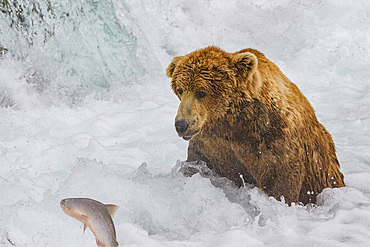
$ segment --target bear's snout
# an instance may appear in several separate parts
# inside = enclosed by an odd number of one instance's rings
[[[189,123],[185,120],[178,120],[175,122],[175,126],[177,133],[181,136],[183,136],[187,131],[189,127]]]
[[[178,134],[181,137],[185,140],[187,141],[191,139],[194,135],[198,133],[198,130],[194,131],[191,130],[189,126],[189,122],[187,120],[183,119],[179,120],[176,120],[175,123],[175,127]]]

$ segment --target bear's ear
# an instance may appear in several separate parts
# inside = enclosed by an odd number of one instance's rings
[[[232,59],[232,61],[236,69],[236,71],[239,77],[240,75],[244,80],[246,79],[250,79],[252,75],[253,75],[257,68],[258,62],[257,58],[253,53],[249,52],[242,52],[244,53],[239,53],[234,55]]]
[[[169,65],[166,70],[166,75],[171,78],[172,78],[173,73],[175,69],[178,64],[184,57],[183,56],[179,56],[174,58],[173,59]]]

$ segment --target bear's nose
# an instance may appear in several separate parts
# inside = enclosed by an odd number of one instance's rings
[[[176,130],[180,135],[185,133],[188,129],[189,125],[187,121],[185,120],[179,120],[175,122],[175,126]]]

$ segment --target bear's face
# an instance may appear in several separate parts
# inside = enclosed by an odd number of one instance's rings
[[[239,88],[238,84],[245,83],[255,69],[257,63],[257,59],[252,53],[230,54],[223,51],[215,47],[209,47],[181,57],[175,57],[167,69],[167,75],[172,78],[171,86],[174,92],[180,99],[180,103],[175,121],[176,130],[179,136],[186,140],[190,140],[194,136],[201,131],[205,124],[210,123],[220,117],[224,116],[235,98]]]

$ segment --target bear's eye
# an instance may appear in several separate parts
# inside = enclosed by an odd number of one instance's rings
[[[198,99],[204,98],[206,95],[207,94],[203,91],[198,91],[195,93],[195,97]]]
[[[178,94],[181,95],[183,94],[183,90],[180,88],[178,88],[177,91]]]

